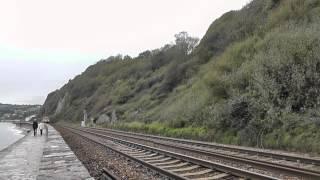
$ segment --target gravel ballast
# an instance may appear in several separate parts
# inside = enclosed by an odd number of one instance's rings
[[[123,179],[144,179],[148,180],[163,179],[167,179],[147,168],[136,162],[134,162],[118,154],[107,148],[90,141],[61,127],[55,125],[55,127],[61,134],[63,138],[70,147],[74,152],[78,158],[84,165],[88,170],[91,176],[97,179],[101,179],[103,173],[102,169],[105,168],[115,175]]]

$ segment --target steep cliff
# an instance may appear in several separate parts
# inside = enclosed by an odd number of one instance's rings
[[[49,94],[43,107],[45,114],[52,116],[56,120],[72,121],[76,122],[82,120],[82,113],[85,108],[90,118],[97,119],[102,115],[109,116],[115,111],[118,127],[176,136],[180,136],[204,139],[227,143],[294,149],[301,149],[305,147],[312,151],[319,151],[319,144],[320,134],[317,130],[320,125],[318,109],[320,101],[320,17],[320,2],[316,0],[254,0],[241,10],[229,12],[213,22],[205,35],[196,47],[197,40],[184,33],[177,34],[175,44],[166,45],[159,49],[143,52],[137,57],[133,58],[126,56],[110,57],[91,66],[83,73],[69,82],[59,90]]]

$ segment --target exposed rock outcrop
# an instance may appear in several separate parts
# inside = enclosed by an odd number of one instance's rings
[[[111,120],[109,116],[105,114],[102,114],[102,116],[101,114],[96,122],[96,124],[101,124],[108,123],[112,122],[109,120]]]
[[[60,114],[65,106],[67,97],[68,95],[68,93],[66,93],[63,98],[59,100],[56,110],[54,114],[55,115],[56,115]]]

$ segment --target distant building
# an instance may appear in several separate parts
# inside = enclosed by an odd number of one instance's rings
[[[10,113],[6,113],[2,116],[5,118],[10,118],[11,116],[11,114]]]
[[[48,116],[44,116],[46,117],[43,117],[42,121],[46,123],[49,123],[50,121],[49,117]]]

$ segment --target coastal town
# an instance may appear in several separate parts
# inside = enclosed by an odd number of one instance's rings
[[[7,121],[18,120],[31,121],[38,117],[41,107],[41,105],[17,105],[1,104],[0,102],[0,121]]]

